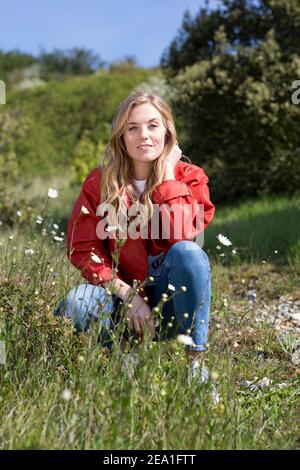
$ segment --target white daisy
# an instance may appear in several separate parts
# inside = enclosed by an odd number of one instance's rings
[[[25,249],[24,252],[25,255],[33,255],[34,254],[34,250],[32,249]]]
[[[186,335],[181,334],[177,336],[177,341],[181,344],[187,345],[190,346],[195,346],[195,344],[192,338],[191,337]]]
[[[226,246],[228,246],[232,245],[232,242],[225,236],[221,234],[218,234],[216,238],[217,238],[220,243]]]
[[[92,261],[96,262],[97,263],[102,263],[102,261],[96,254],[92,253],[91,256]]]
[[[54,236],[53,238],[55,241],[62,242],[64,239],[62,237]]]
[[[69,401],[71,398],[72,394],[70,390],[69,389],[65,389],[64,391],[63,389],[62,395],[62,399],[66,401]]]
[[[89,214],[89,211],[83,204],[81,208],[81,213],[88,214]]]
[[[48,197],[51,198],[57,198],[58,196],[58,191],[56,189],[50,188],[48,190]]]
[[[171,290],[175,291],[176,290],[174,286],[172,284],[168,284],[168,289]]]

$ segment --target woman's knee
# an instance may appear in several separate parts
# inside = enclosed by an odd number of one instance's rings
[[[65,315],[68,319],[73,319],[75,327],[79,331],[87,331],[90,321],[94,317],[97,321],[100,305],[104,310],[104,305],[108,310],[113,310],[113,299],[107,299],[107,295],[105,289],[100,286],[95,286],[91,284],[82,284],[71,289],[71,290],[59,305],[59,312],[56,311],[56,314]],[[105,296],[107,301],[105,304]]]
[[[209,258],[206,252],[195,242],[187,240],[181,240],[172,245],[168,251],[169,258],[173,259],[173,261],[178,263],[180,259],[180,263],[186,261],[187,264],[190,264],[191,260],[198,261],[203,265],[209,270],[210,270]]]

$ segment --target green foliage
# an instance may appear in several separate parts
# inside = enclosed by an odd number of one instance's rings
[[[42,78],[47,79],[51,78],[53,79],[57,79],[61,76],[65,75],[69,76],[76,75],[88,75],[94,72],[95,70],[103,67],[105,63],[100,58],[97,54],[95,54],[90,50],[79,48],[74,48],[67,51],[56,49],[48,53],[43,50],[39,53],[38,61],[41,66],[42,72]]]
[[[26,203],[22,195],[16,192],[16,186],[19,182],[21,177],[21,173],[15,150],[16,145],[18,141],[25,137],[30,122],[22,116],[18,110],[8,112],[0,113],[0,220],[5,224],[12,225],[16,217],[16,212],[22,210],[26,210]]]
[[[89,132],[89,139],[97,146],[100,141],[106,145],[108,138],[112,119],[117,106],[139,83],[147,81],[153,74],[147,70],[131,68],[126,74],[119,71],[109,72],[104,70],[87,77],[74,78],[60,82],[48,82],[45,86],[21,90],[13,90],[8,92],[6,109],[13,110],[18,108],[24,117],[28,118],[31,122],[25,139],[21,139],[16,143],[15,150],[20,168],[23,174],[32,176],[37,175],[44,176],[61,172],[67,167],[72,166],[75,149],[85,132]]]
[[[99,164],[99,155],[103,153],[105,148],[104,144],[100,140],[97,146],[93,141],[90,136],[91,132],[89,130],[85,130],[81,138],[75,148],[74,154],[74,158],[72,164],[72,168],[75,173],[75,177],[73,183],[75,185],[82,184],[86,177],[89,172]]]
[[[32,56],[33,55],[22,53],[17,50],[7,51],[9,52],[4,52],[0,50],[0,80],[4,80],[5,82],[9,79],[9,75],[12,71],[23,69],[24,67],[28,67],[37,62],[37,59]]]
[[[299,34],[300,10],[300,4],[298,0],[221,0],[218,7],[211,9],[204,7],[200,8],[199,12],[193,19],[190,13],[186,10],[179,33],[164,53],[161,59],[161,66],[169,76],[173,76],[180,71],[198,61],[208,60],[218,53],[218,42],[214,34],[218,29],[223,28],[228,42],[228,52],[234,52],[238,46],[251,47],[256,46],[262,41],[266,40],[269,30],[274,30],[275,39],[280,48],[283,58],[289,61],[292,54],[300,55]]]
[[[247,44],[245,24],[240,25],[241,12],[247,12],[256,15],[249,2],[239,2],[229,1],[224,3],[237,6],[228,17],[226,13],[220,13],[223,22],[213,36],[213,50],[210,54],[210,42],[199,42],[208,51],[206,55],[199,53],[199,45],[193,33],[199,29],[202,21],[209,23],[211,28],[215,23],[215,13],[200,14],[193,22],[193,28],[185,30],[185,40],[179,41],[178,53],[184,62],[173,67],[171,55],[168,64],[174,76],[168,80],[177,89],[176,108],[183,124],[182,143],[184,150],[195,162],[206,169],[210,179],[211,192],[216,203],[231,201],[235,198],[245,198],[256,194],[281,193],[293,194],[299,186],[300,176],[299,154],[300,138],[297,129],[300,116],[300,107],[291,102],[291,85],[300,75],[300,53],[296,50],[290,51],[284,41],[284,34],[289,35],[289,31],[280,29],[289,21],[294,27],[298,24],[300,17],[300,7],[293,1],[280,6],[277,1],[261,2],[261,5],[268,3],[269,9],[264,10],[262,5],[259,11],[264,14],[259,21],[264,24],[262,36],[254,38],[249,30]],[[233,18],[237,18],[235,25],[238,31],[243,31],[242,40],[232,38],[228,31],[229,26],[233,28]],[[273,23],[273,28],[268,30],[270,9],[272,9],[276,18]]]

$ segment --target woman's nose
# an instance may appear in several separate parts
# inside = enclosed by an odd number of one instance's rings
[[[149,130],[147,128],[143,128],[142,126],[140,133],[141,138],[148,138],[149,134]]]

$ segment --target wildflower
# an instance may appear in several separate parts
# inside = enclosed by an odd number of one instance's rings
[[[33,255],[34,254],[34,250],[32,249],[25,249],[24,252],[25,255]]]
[[[53,238],[55,241],[62,242],[64,239],[62,237],[54,236]]]
[[[43,217],[39,215],[38,214],[36,221],[36,223],[41,224],[42,224],[43,221]]]
[[[217,373],[215,370],[212,370],[210,373],[210,375],[212,379],[213,380],[217,380],[219,377],[218,371]]]
[[[50,188],[48,190],[48,197],[51,198],[57,198],[58,196],[58,191],[56,189]]]
[[[68,401],[70,400],[72,395],[70,390],[68,389],[64,389],[62,393],[62,398],[63,400]]]
[[[181,290],[184,292],[186,292],[187,289],[186,286],[181,286]]]
[[[152,281],[150,282],[154,281],[154,277],[153,276],[150,276],[148,277],[149,281]]]
[[[220,243],[226,246],[228,246],[232,245],[232,243],[227,237],[222,235],[223,234],[218,234],[216,238],[217,238]]]
[[[156,313],[160,312],[159,311],[159,306],[158,308],[157,306],[153,308],[153,311]]]
[[[170,322],[167,324],[169,328],[172,328],[173,327],[173,323]]]
[[[278,254],[278,251],[276,250],[273,251],[275,252],[273,253]]]
[[[22,212],[18,210],[16,213],[16,214],[19,218],[20,216],[21,218]]]
[[[262,263],[265,264],[267,262],[264,260],[262,260]]]
[[[83,362],[84,360],[84,356],[80,355],[79,357],[78,355],[78,361]]]
[[[47,232],[45,228],[43,228],[42,231],[42,235],[45,236]]]
[[[168,284],[168,289],[171,290],[175,291],[176,290],[174,286],[172,284]]]
[[[163,388],[161,391],[161,394],[162,396],[166,396],[166,392]]]
[[[186,335],[180,334],[181,335],[177,335],[177,341],[181,344],[187,345],[190,346],[195,346],[195,344],[192,338],[191,337]]]
[[[168,295],[166,293],[162,293],[161,297],[164,299],[168,299]]]
[[[89,214],[89,211],[83,204],[81,208],[81,213],[85,214]]]
[[[54,222],[53,227],[56,231],[57,230],[59,229],[59,225],[55,223]]]
[[[233,344],[233,348],[237,349],[238,347],[239,349],[239,343],[238,342],[234,342]]]
[[[237,254],[236,250],[234,248],[232,251],[232,254],[235,254],[233,255]]]
[[[58,233],[54,230],[52,230],[51,233],[52,235],[56,235]]]
[[[224,253],[219,253],[221,254],[218,256],[223,257],[226,255]]]
[[[189,316],[189,314],[188,313],[184,313],[183,316],[184,318],[188,318]]]
[[[102,263],[102,261],[96,254],[92,253],[91,252],[91,257],[92,261],[96,262],[97,263]]]
[[[146,295],[144,298],[145,303],[146,302],[148,302],[148,297]]]
[[[63,236],[65,235],[65,232],[61,232],[60,235]]]
[[[9,240],[13,240],[14,236],[15,235],[11,235],[7,238],[9,238]]]
[[[200,322],[201,324],[205,324],[205,320],[202,319]]]

